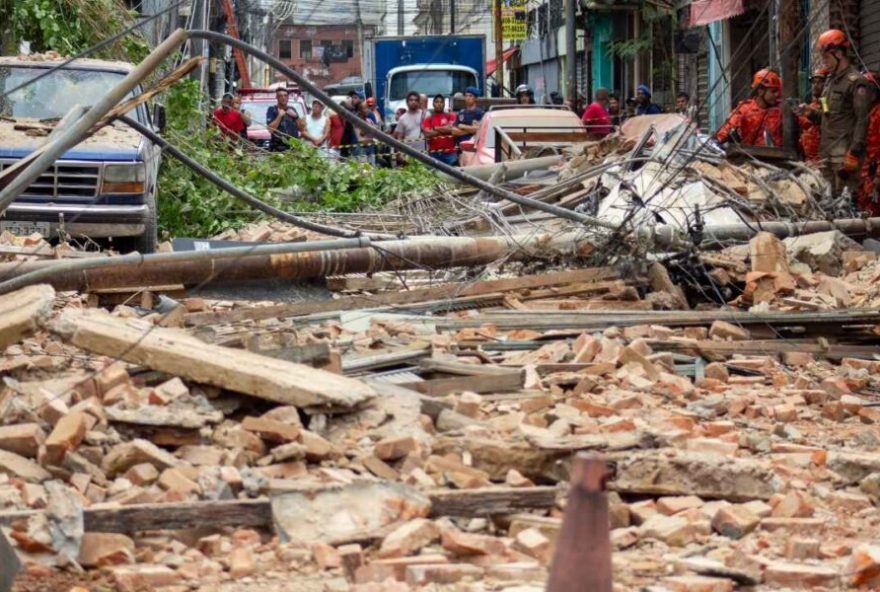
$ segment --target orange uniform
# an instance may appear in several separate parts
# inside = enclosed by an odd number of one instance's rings
[[[880,104],[876,104],[873,108],[869,116],[865,157],[863,161],[860,178],[860,184],[858,196],[858,205],[861,210],[873,216],[880,216],[880,194],[875,202],[875,180],[880,178]]]
[[[800,130],[800,146],[805,158],[806,162],[814,164],[818,163],[820,159],[821,125],[813,122],[807,116],[800,116],[798,119]],[[818,101],[814,101],[808,106],[815,110],[821,110],[821,105]]]
[[[782,115],[780,107],[760,108],[755,98],[741,102],[716,134],[716,138],[719,142],[723,143],[730,139],[730,135],[733,130],[738,130],[739,143],[748,146],[767,146],[765,139],[765,132],[769,132],[773,145],[778,147],[782,146]]]

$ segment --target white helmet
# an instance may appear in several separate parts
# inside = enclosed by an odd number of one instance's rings
[[[527,84],[520,84],[515,90],[515,96],[519,96],[522,94],[526,94],[533,95],[533,92]]]

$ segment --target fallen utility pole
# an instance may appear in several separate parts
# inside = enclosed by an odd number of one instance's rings
[[[583,233],[565,233],[556,236],[531,234],[506,237],[430,237],[391,241],[358,248],[346,248],[366,239],[343,239],[280,245],[267,245],[211,251],[133,255],[59,263],[51,260],[7,263],[0,265],[0,279],[8,280],[0,284],[0,294],[38,281],[52,285],[57,291],[83,291],[151,285],[198,285],[209,282],[230,282],[265,278],[292,279],[322,278],[331,275],[428,268],[446,268],[487,264],[510,255],[515,258],[534,257],[538,254],[574,253],[586,242]],[[42,273],[15,279],[38,271]]]
[[[112,275],[122,269],[130,268],[136,270],[146,265],[156,267],[186,263],[194,264],[201,262],[206,275],[201,276],[204,283],[213,279],[211,270],[226,260],[230,266],[245,265],[249,258],[270,259],[274,256],[282,256],[305,252],[364,247],[370,246],[370,239],[358,238],[246,246],[204,251],[191,251],[142,255],[138,253],[111,257],[98,257],[60,262],[44,259],[38,267],[21,262],[7,264],[6,273],[0,270],[0,280],[11,278],[0,283],[0,294],[5,294],[29,285],[40,283],[54,284],[55,278],[62,276],[73,285],[79,281],[79,290],[104,289],[90,284],[88,270],[100,269]],[[130,287],[151,284],[145,280],[138,282],[135,271],[134,283],[121,285],[117,287]],[[223,269],[222,263],[218,269]]]
[[[87,112],[61,134],[0,174],[0,212],[4,211],[13,201],[62,155],[79,143],[104,116],[134,90],[140,82],[154,70],[186,40],[186,32],[179,29],[173,33],[115,86],[95,103]]]
[[[880,216],[871,218],[852,218],[827,221],[822,220],[795,222],[773,221],[758,221],[746,224],[712,225],[703,228],[704,246],[717,242],[728,241],[747,242],[760,232],[769,232],[781,239],[792,237],[836,230],[848,236],[869,237],[880,236]],[[638,232],[641,238],[653,240],[655,245],[661,248],[673,248],[681,245],[684,237],[680,228],[668,225],[663,225]]]

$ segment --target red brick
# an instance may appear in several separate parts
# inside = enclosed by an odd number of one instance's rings
[[[812,565],[793,563],[780,563],[767,564],[764,574],[764,583],[771,586],[775,585],[795,589],[813,589],[817,587],[836,587],[839,579],[839,573],[837,569],[826,565]]]
[[[438,526],[429,519],[419,518],[405,523],[398,527],[383,539],[379,552],[379,556],[385,558],[401,557],[409,555],[438,540],[441,534]]]
[[[875,589],[880,583],[880,546],[866,544],[862,544],[854,549],[846,569],[848,576],[848,583],[852,586],[868,586]]]
[[[785,557],[790,560],[798,560],[811,559],[819,557],[820,549],[820,539],[801,537],[791,537],[786,540],[785,547]]]
[[[45,442],[45,434],[37,423],[24,423],[11,425],[0,426],[0,450],[6,450],[27,458],[36,458],[40,447]]]
[[[415,565],[407,567],[405,578],[406,583],[412,586],[423,586],[429,584],[452,584],[466,579],[475,580],[483,576],[483,570],[475,565],[463,564],[428,565]]]
[[[356,569],[354,579],[355,583],[382,582],[389,578],[404,581],[407,567],[417,565],[435,565],[448,564],[449,560],[445,555],[437,554],[424,554],[417,556],[374,560]]]
[[[141,564],[137,565],[128,565],[112,567],[110,571],[119,592],[139,592],[176,584],[180,581],[180,575],[163,565]]]
[[[742,341],[751,339],[751,335],[748,330],[725,321],[715,320],[711,326],[709,332],[709,337],[724,340]]]
[[[243,429],[255,433],[263,439],[271,442],[284,443],[296,441],[299,438],[301,430],[298,425],[287,424],[269,419],[253,417],[246,417],[241,425]]]
[[[132,563],[134,559],[135,545],[132,539],[122,534],[100,533],[87,532],[82,537],[78,560],[80,564],[86,567],[104,567]]]
[[[339,552],[333,547],[325,543],[317,542],[311,545],[311,549],[316,562],[320,569],[325,570],[339,568],[342,564],[342,558]]]
[[[252,551],[246,547],[236,547],[231,552],[228,559],[230,576],[235,579],[237,579],[253,575],[256,572],[257,568]]]
[[[673,592],[731,592],[735,589],[733,581],[725,578],[717,578],[701,576],[690,576],[686,575],[663,578],[663,582],[667,588]]]
[[[448,528],[442,532],[442,544],[443,548],[459,557],[477,555],[503,555],[506,551],[506,546],[499,538],[492,536],[476,534],[466,533],[454,528]]]
[[[349,544],[338,547],[337,551],[340,557],[341,564],[349,578],[353,578],[355,573],[364,563],[364,554],[361,545],[357,544]]]
[[[712,520],[712,527],[718,532],[723,535],[733,539],[737,539],[741,538],[756,528],[760,522],[760,518],[745,507],[741,505],[731,505],[719,509]]]
[[[657,500],[657,510],[666,515],[672,515],[682,511],[694,508],[699,508],[704,504],[703,500],[696,496],[676,496],[672,497],[663,497]]]
[[[76,448],[82,441],[88,429],[85,414],[79,411],[71,411],[58,421],[46,441],[46,460],[51,464],[58,464],[63,460],[67,452]]]
[[[809,496],[799,491],[789,491],[783,498],[773,509],[771,516],[777,518],[808,518],[812,516],[815,510],[813,503]]]
[[[417,440],[411,436],[408,437],[388,438],[381,440],[374,445],[374,454],[379,458],[386,461],[393,461],[405,457],[410,453],[418,450],[419,446]]]

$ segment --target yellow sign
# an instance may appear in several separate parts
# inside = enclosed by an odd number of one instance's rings
[[[528,38],[528,16],[527,0],[494,0],[501,3],[502,40],[521,41]]]

